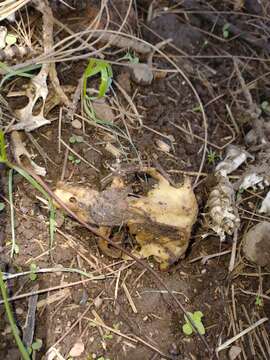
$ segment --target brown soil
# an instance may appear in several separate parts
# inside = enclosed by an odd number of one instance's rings
[[[68,217],[58,220],[63,223],[56,233],[52,251],[49,255],[48,209],[36,198],[37,192],[16,173],[14,180],[14,196],[16,241],[19,246],[19,253],[12,262],[9,258],[11,230],[8,205],[0,214],[0,261],[3,269],[12,273],[28,270],[31,263],[35,263],[39,268],[77,268],[96,276],[113,272],[104,279],[82,283],[54,291],[47,291],[38,296],[35,337],[43,340],[43,346],[36,358],[41,359],[49,348],[54,345],[65,359],[69,359],[69,353],[74,344],[81,338],[85,348],[83,354],[77,359],[108,359],[113,360],[132,359],[162,359],[168,356],[172,359],[207,359],[211,358],[201,339],[195,335],[188,337],[183,334],[182,328],[184,317],[171,298],[150,274],[135,263],[109,259],[100,253],[94,236]],[[230,254],[216,257],[203,263],[199,260],[191,263],[194,258],[230,250],[232,238],[223,243],[215,236],[203,236],[208,232],[204,222],[203,213],[211,184],[211,177],[202,175],[195,192],[200,208],[200,214],[192,235],[191,243],[185,258],[170,268],[169,272],[161,272],[153,259],[147,260],[176,295],[187,311],[200,310],[204,315],[203,320],[206,330],[205,339],[212,350],[232,336],[269,313],[269,296],[262,306],[255,305],[256,296],[245,294],[242,289],[257,294],[260,285],[258,272],[265,272],[242,260],[240,250],[237,259],[237,266],[233,274],[228,274]],[[190,87],[180,74],[173,73],[157,79],[149,86],[139,86],[132,82],[124,66],[114,65],[114,76],[132,97],[145,127],[139,127],[139,122],[130,123],[128,119],[117,120],[117,126],[125,133],[127,125],[132,143],[115,136],[113,144],[124,152],[120,159],[121,166],[138,165],[142,161],[162,168],[177,183],[182,181],[184,172],[195,179],[202,161],[205,129],[197,101]],[[223,41],[221,28],[216,28],[211,38],[212,24],[192,14],[190,23],[180,14],[168,20],[163,19],[161,24],[154,24],[153,29],[166,38],[170,32],[179,34],[173,41],[174,47],[180,47],[182,38],[187,30],[190,36],[189,43],[184,43],[183,50],[192,55],[221,55],[205,60],[180,58],[177,50],[167,46],[165,50],[181,68],[183,60],[186,67],[194,66],[188,74],[204,104],[208,122],[208,148],[222,158],[225,145],[233,139],[233,144],[244,144],[243,136],[251,126],[242,95],[236,95],[239,88],[232,61],[224,55],[253,56],[249,45],[242,40]],[[97,171],[82,161],[77,165],[68,160],[65,172],[65,180],[101,189],[105,178],[118,164],[117,159],[105,149],[111,129],[107,131],[86,124],[85,131],[74,129],[64,111],[62,122],[62,139],[99,170]],[[27,147],[37,154],[35,161],[47,169],[46,182],[53,188],[61,177],[65,155],[65,148],[58,149],[58,120],[31,133],[48,156],[46,164],[26,135],[25,139]],[[34,282],[26,276],[9,282],[9,296],[30,292],[36,284],[40,290],[85,280],[83,275],[67,272],[56,272],[48,274],[40,274]],[[0,358],[13,360],[20,358],[2,306],[0,312]],[[86,64],[83,60],[59,65],[57,69],[61,84],[76,86]],[[245,79],[248,83],[267,72],[267,63],[252,60],[242,60],[246,64]],[[23,331],[28,305],[28,297],[12,303],[18,326]],[[237,342],[245,351],[246,359],[266,359],[257,343],[253,343],[258,356],[252,353],[251,339],[247,336]],[[259,105],[269,94],[269,89],[264,79],[259,78],[253,93],[254,99]],[[143,192],[148,186],[145,178],[132,174],[125,179],[135,192]],[[120,17],[124,15],[129,1],[116,1],[109,5],[116,23],[120,23]],[[90,322],[97,314],[107,326],[118,330],[124,335],[139,339],[135,343]],[[135,27],[136,13],[144,22],[147,9],[146,1],[138,1],[137,7],[132,10],[130,21]],[[83,27],[83,20],[76,20],[76,16],[87,13],[79,7],[67,22],[73,30],[78,23]],[[165,69],[172,68],[160,55],[153,59],[155,67]],[[206,158],[202,173],[212,174],[215,164]],[[2,168],[1,193],[7,198],[7,178]],[[220,10],[232,10],[231,1],[225,1],[226,6],[214,1],[213,6]],[[69,140],[72,134],[83,136],[85,142],[70,145]],[[226,109],[228,103],[241,131],[237,135],[235,126]],[[239,238],[240,245],[243,232],[251,225],[243,216]],[[170,146],[170,153],[163,152],[157,145],[157,140],[161,140]],[[124,97],[118,91],[117,95],[122,107],[130,111]],[[270,286],[269,276],[265,275],[263,279],[263,288],[266,293]],[[262,17],[261,10],[252,8],[251,1],[241,11],[259,12]],[[175,1],[160,1],[156,8],[174,5]],[[67,15],[55,4],[58,17],[63,21]],[[231,15],[230,21],[235,20],[240,28],[243,18]],[[250,194],[244,194],[243,201],[248,211],[252,205],[244,200]],[[126,54],[124,50],[118,55],[111,54],[112,61]],[[220,359],[228,359],[227,350],[220,353]],[[164,23],[170,20],[170,26],[164,34]],[[265,334],[270,333],[269,321],[265,326]],[[141,27],[146,40],[153,40]],[[148,346],[153,346],[165,355],[158,354]],[[179,33],[179,21],[186,28]],[[92,5],[99,8],[99,2],[91,0]],[[58,117],[58,112],[54,110],[50,117]],[[128,301],[125,286],[133,301]],[[131,243],[129,235],[125,234],[125,241]],[[118,18],[113,8],[118,8],[120,14]],[[263,50],[255,56],[263,56]],[[232,324],[236,324],[237,328],[232,330]],[[257,329],[257,336],[262,337]]]

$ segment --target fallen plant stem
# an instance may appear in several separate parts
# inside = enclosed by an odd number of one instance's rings
[[[218,347],[217,346],[216,353],[217,353],[225,349],[231,344],[240,338],[256,328],[257,327],[267,321],[268,321],[268,318],[265,317],[261,319],[257,321],[257,322],[250,326],[246,329],[242,331],[238,334],[224,342],[223,344]]]
[[[30,360],[30,358],[29,354],[25,348],[23,343],[19,335],[19,331],[16,325],[11,309],[9,304],[7,295],[6,286],[4,282],[2,273],[0,270],[0,287],[4,305],[5,310],[11,329],[12,332],[17,345],[23,359],[24,360]]]
[[[42,269],[38,269],[34,271],[35,274],[61,272],[65,272],[76,273],[83,276],[87,277],[91,279],[93,277],[92,274],[89,274],[79,269],[67,268],[44,268]],[[34,272],[30,270],[24,272],[12,274],[7,273],[3,273],[3,276],[4,280],[8,280],[19,277],[29,275],[33,273]]]
[[[10,210],[10,217],[11,235],[12,246],[11,249],[11,257],[12,259],[14,255],[17,251],[18,250],[16,242],[15,233],[15,226],[14,215],[13,196],[12,191],[13,173],[13,169],[9,170],[8,189],[9,196]]]

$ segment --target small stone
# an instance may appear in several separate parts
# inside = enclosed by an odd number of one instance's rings
[[[22,315],[24,312],[25,311],[21,308],[16,308],[16,314],[18,315]]]
[[[148,65],[149,64],[145,64],[141,63],[142,64],[134,64],[130,67],[131,69],[131,76],[133,81],[139,85],[150,85],[152,82],[154,77],[152,71]]]
[[[243,241],[243,252],[246,258],[250,261],[260,266],[265,266],[270,264],[270,222],[262,222],[257,224],[250,229],[244,236]]]
[[[156,144],[156,145],[160,151],[164,152],[169,153],[171,149],[171,146],[169,144],[162,140],[158,139],[157,138],[155,142]]]
[[[76,119],[72,121],[71,124],[73,128],[77,129],[81,129],[82,128],[82,124],[81,121],[80,121],[77,119]]]
[[[79,357],[84,351],[85,347],[80,338],[73,346],[69,353],[70,357]]]
[[[97,99],[92,101],[92,105],[95,113],[95,117],[99,120],[111,122],[113,122],[115,116],[113,111],[111,107],[107,101],[106,102],[106,98],[100,98],[102,99]]]

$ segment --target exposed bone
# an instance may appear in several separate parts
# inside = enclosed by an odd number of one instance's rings
[[[24,46],[20,46],[14,45],[0,50],[0,61],[6,61],[10,60],[14,58],[22,58],[33,52],[34,52],[34,50]]]
[[[247,159],[248,157],[253,159],[253,156],[252,156],[246,151],[237,146],[233,145],[229,145],[227,148],[226,156],[224,160],[222,161],[217,165],[215,170],[221,172],[225,175],[227,175],[231,173],[241,166]]]
[[[255,172],[252,173],[248,174],[243,178],[243,180],[240,185],[239,188],[245,190],[249,188],[257,189],[256,188],[257,184],[260,188],[263,188],[263,184],[264,180],[263,176],[259,175]]]
[[[49,120],[45,118],[44,113],[45,103],[49,94],[47,83],[48,76],[50,76],[51,81],[54,88],[62,103],[69,107],[69,101],[59,84],[54,63],[50,64],[43,64],[39,74],[34,77],[30,82],[23,95],[29,98],[28,104],[23,108],[15,111],[15,113],[20,122],[14,125],[10,130],[19,130],[32,131],[46,124],[50,124]],[[36,7],[43,15],[43,36],[44,52],[50,52],[53,46],[53,19],[52,12],[47,0],[41,1],[37,0],[32,1]],[[42,105],[37,115],[33,113],[38,101],[42,100]]]
[[[261,151],[258,155],[256,159],[256,166],[249,166],[245,172],[241,177],[234,185],[234,189],[246,189],[251,188],[255,189],[257,188],[263,189],[267,186],[269,186],[270,180],[270,156],[269,151]]]
[[[43,40],[44,52],[47,53],[51,51],[53,47],[54,42],[53,37],[53,23],[54,25],[52,9],[49,5],[48,0],[33,0],[34,5],[36,6],[37,10],[41,12],[43,16]],[[56,67],[55,63],[51,63],[49,66],[49,73],[50,79],[55,90],[61,100],[62,103],[68,107],[71,105],[69,100],[60,85],[59,80],[57,76]]]
[[[269,191],[263,201],[260,210],[259,208],[259,213],[265,213],[269,215],[270,215],[270,191]]]
[[[45,103],[48,93],[47,80],[49,69],[49,64],[44,64],[38,75],[31,79],[30,83],[25,92],[25,96],[27,96],[29,100],[28,104],[24,108],[17,110],[15,110],[15,114],[20,121],[20,122],[12,126],[10,130],[19,130],[32,131],[46,124],[50,124],[50,120],[44,118],[44,111]],[[36,104],[42,98],[42,105],[40,110],[38,114],[34,116],[33,111]]]
[[[15,131],[11,132],[11,137],[13,153],[15,160],[19,165],[22,165],[23,158],[26,157],[36,174],[40,175],[41,176],[45,176],[46,172],[45,168],[38,166],[32,159],[30,154],[25,147],[22,140],[19,132]]]
[[[232,235],[234,231],[238,228],[240,221],[238,213],[236,208],[234,199],[235,195],[233,187],[227,177],[219,173],[216,175],[218,182],[210,194],[207,204],[209,211],[207,215],[207,219],[210,227],[219,235],[221,241],[225,241],[226,234]]]

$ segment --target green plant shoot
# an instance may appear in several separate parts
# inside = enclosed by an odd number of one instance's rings
[[[111,66],[108,62],[92,58],[89,61],[88,65],[84,72],[83,79],[83,98],[85,99],[87,96],[87,80],[91,77],[95,76],[96,74],[100,73],[101,78],[101,82],[99,86],[99,89],[98,98],[102,97],[105,95],[111,84],[113,75]]]
[[[0,68],[5,74],[2,79],[0,84],[0,88],[2,87],[5,82],[6,81],[12,77],[17,76],[25,77],[30,78],[34,77],[36,75],[29,73],[32,71],[40,68],[41,66],[41,64],[36,64],[27,66],[21,69],[15,70],[10,69],[7,65],[2,62],[0,62]]]
[[[56,216],[55,212],[55,208],[53,204],[52,200],[50,197],[40,184],[31,176],[24,170],[8,161],[6,153],[6,148],[3,131],[0,131],[0,163],[4,163],[5,165],[11,169],[15,170],[17,172],[22,176],[38,191],[48,200],[50,215],[49,223],[50,227],[50,248],[51,250],[54,240],[54,236],[56,227],[55,216]]]
[[[204,315],[203,314],[201,311],[196,311],[193,313],[189,312],[187,313],[193,321],[198,331],[201,335],[204,335],[205,333],[205,329],[203,324],[201,320]],[[184,317],[186,322],[183,326],[182,329],[184,333],[184,334],[189,336],[192,335],[193,331],[194,331],[192,326],[185,314]]]
[[[24,346],[24,345],[19,335],[19,331],[15,322],[10,305],[8,301],[6,286],[4,282],[2,272],[0,271],[0,291],[4,302],[4,306],[7,317],[14,337],[19,350],[21,354],[23,360],[30,360],[30,358],[29,354]]]

